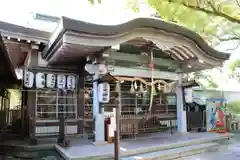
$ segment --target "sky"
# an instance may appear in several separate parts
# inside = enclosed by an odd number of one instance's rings
[[[38,29],[44,29],[49,31],[53,31],[57,25],[54,23],[50,24],[47,26],[35,22],[32,17],[32,13],[38,13],[60,17],[63,16],[79,20],[81,20],[93,23],[111,25],[122,23],[134,18],[139,17],[144,17],[148,16],[152,13],[155,11],[143,2],[145,1],[143,0],[140,6],[140,13],[134,13],[131,9],[126,7],[126,0],[102,0],[102,4],[98,4],[92,5],[86,0],[24,0],[1,0],[1,4],[2,6],[0,12],[0,21],[3,21],[28,27],[32,27]],[[240,47],[234,50],[226,50],[237,47],[235,44],[225,43],[217,47],[218,50],[223,51],[227,51],[232,53],[231,59],[240,58],[240,54],[236,54],[240,52]],[[236,90],[236,87],[240,89],[240,85],[235,81],[225,79],[222,87],[228,90]],[[218,77],[220,73],[214,73],[213,76]],[[221,78],[216,78],[220,84]]]
[[[102,24],[117,24],[140,15],[135,13],[126,7],[126,0],[102,0],[102,4],[98,4],[92,5],[86,0],[27,0],[5,0],[1,2],[1,5],[6,7],[1,8],[0,13],[0,19],[2,20],[11,21],[15,23],[24,23],[22,19],[25,19],[25,24],[29,16],[29,12],[34,12],[46,14],[56,16],[65,16],[80,20]],[[6,13],[10,13],[7,16]],[[141,8],[144,9],[144,7]]]

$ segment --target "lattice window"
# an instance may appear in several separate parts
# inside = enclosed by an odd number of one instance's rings
[[[68,119],[76,119],[77,117],[77,97],[76,90],[65,90],[65,91],[57,89],[38,89],[36,92],[36,96],[37,116],[37,120],[56,120],[58,119],[60,114],[64,114],[64,116]]]

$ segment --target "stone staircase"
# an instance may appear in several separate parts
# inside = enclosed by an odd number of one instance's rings
[[[143,138],[144,139],[139,138],[138,140],[131,140],[121,141],[120,146],[120,150],[121,160],[159,160],[168,160],[180,158],[197,154],[205,152],[214,152],[218,150],[220,146],[227,144],[233,135],[234,134],[226,134],[204,133],[188,133],[184,134],[176,134],[168,137],[170,140],[161,140],[165,136],[160,137],[156,136],[149,137],[149,139]],[[114,148],[112,144],[108,144],[97,146],[91,144],[85,145],[83,149],[81,145],[75,145],[74,147],[66,149],[59,146],[55,146],[57,151],[63,157],[68,160],[110,160],[114,159]]]
[[[121,158],[121,160],[159,160],[171,160],[184,157],[202,153],[205,152],[211,151],[218,150],[220,144],[216,143],[207,143],[203,144],[200,144],[183,147],[179,148],[175,148],[166,150],[159,151],[147,153],[126,157]]]
[[[129,156],[122,157],[121,160],[170,160],[181,159],[184,157],[192,156],[193,155],[200,154],[206,152],[217,152],[215,151],[219,150],[220,146],[231,143],[230,140],[229,142],[230,137],[222,137],[218,139],[208,140],[207,139],[193,142],[187,143],[180,147],[181,146],[173,146],[172,148],[160,149],[159,147],[159,150],[151,152],[151,150],[148,151],[150,152],[141,153]]]

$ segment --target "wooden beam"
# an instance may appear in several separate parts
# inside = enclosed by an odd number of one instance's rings
[[[130,68],[115,66],[114,69],[114,71],[110,72],[111,75],[116,76],[123,76],[136,77],[151,78],[151,73],[148,68],[138,69]],[[158,79],[162,79],[173,80],[173,81],[178,80],[178,74],[173,72],[169,72],[159,71],[155,70],[153,76],[154,74],[154,78]]]
[[[120,60],[129,62],[133,62],[146,64],[150,63],[150,56],[141,55],[125,53],[121,52],[114,51],[110,50],[109,52],[108,50],[110,56],[109,57],[108,59],[116,60]],[[158,58],[154,58],[154,65],[159,66],[164,66],[174,68],[176,69],[180,67],[180,62],[173,60],[164,59]]]

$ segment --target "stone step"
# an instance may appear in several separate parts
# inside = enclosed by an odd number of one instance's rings
[[[184,147],[171,149],[159,151],[147,153],[135,155],[121,158],[121,160],[170,160],[188,156],[197,154],[209,151],[217,150],[218,149],[220,145],[217,143],[205,143],[203,144],[193,145]]]
[[[195,154],[207,151],[210,149],[217,149],[221,141],[228,141],[228,139],[232,137],[232,134],[217,134],[205,133],[208,135],[193,139],[190,135],[189,140],[187,135],[180,138],[183,139],[176,142],[172,141],[169,143],[166,142],[162,144],[160,140],[158,145],[154,144],[153,146],[144,146],[141,142],[141,146],[136,142],[133,141],[133,145],[131,145],[131,142],[121,142],[120,152],[121,158],[128,158],[134,160],[134,157],[139,156],[144,156],[151,158],[149,154],[152,153],[155,155],[159,154],[162,155],[169,153],[175,153],[172,151],[178,151],[175,155],[179,155],[179,151],[180,152],[183,156],[189,149],[192,153],[195,151]],[[63,148],[58,145],[55,146],[57,152],[61,155],[68,160],[98,160],[102,159],[103,160],[110,160],[114,159],[114,149],[113,144],[106,144],[108,145],[98,146],[86,145],[83,147],[89,151],[87,155],[86,152],[82,153],[81,146],[75,146],[72,148],[66,148],[68,149]],[[128,144],[133,147],[127,147],[127,143]],[[182,154],[181,149],[185,149]],[[157,157],[155,159],[163,159]],[[77,152],[76,149],[80,149]]]

